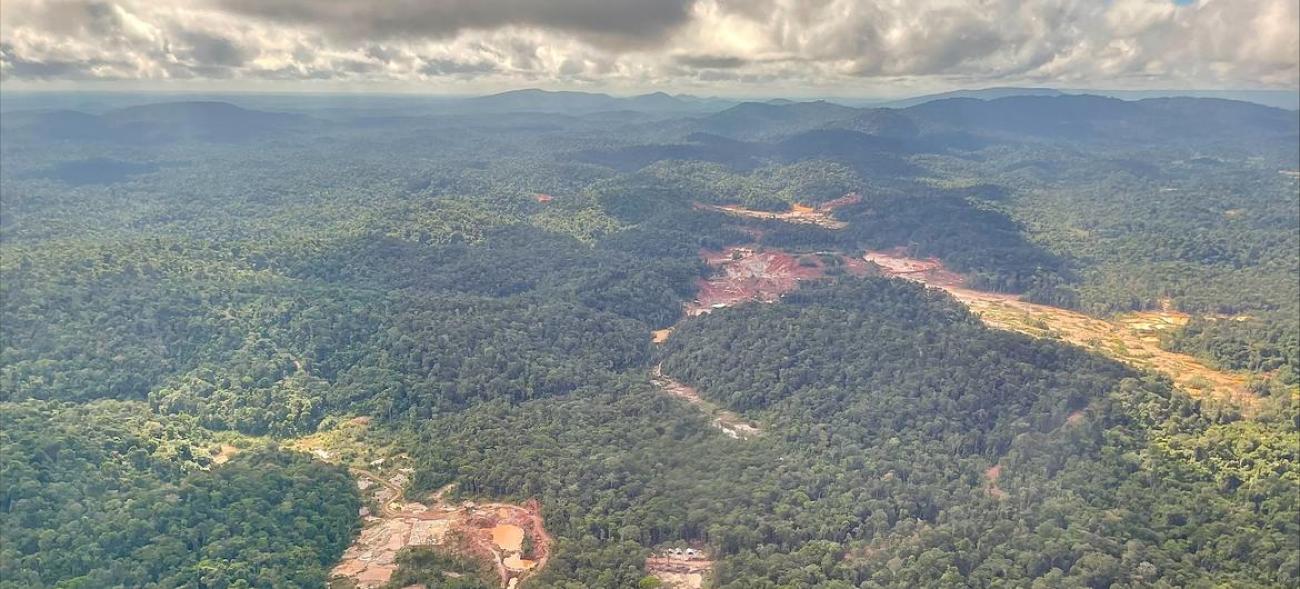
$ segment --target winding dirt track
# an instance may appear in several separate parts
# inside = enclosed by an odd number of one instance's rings
[[[363,476],[393,492],[393,497],[387,501],[381,502],[379,508],[381,515],[388,518],[441,519],[432,517],[425,517],[428,512],[408,512],[392,509],[392,504],[405,504],[404,491],[402,487],[368,470],[356,468],[350,469],[354,476]],[[439,499],[443,490],[438,491]]]
[[[740,415],[721,408],[702,398],[695,389],[672,379],[663,374],[661,365],[656,365],[652,373],[652,382],[665,392],[701,409],[712,417],[712,425],[733,439],[745,439],[757,436],[762,433],[760,429],[752,425]]]

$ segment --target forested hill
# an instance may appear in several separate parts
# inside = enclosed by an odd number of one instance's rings
[[[1297,159],[1292,148],[1300,139],[1300,113],[1248,103],[1222,100],[1173,98],[1132,101],[1081,95],[1077,96],[1017,96],[987,100],[956,98],[934,101],[899,110],[881,109],[812,108],[801,104],[781,106],[744,104],[700,120],[695,126],[702,131],[740,139],[763,139],[827,128],[854,130],[873,136],[896,139],[901,147],[917,151],[945,151],[954,147],[1029,141],[1065,144],[1096,144],[1131,150],[1136,147],[1169,146],[1191,148],[1205,142],[1215,142],[1216,149],[1281,157],[1291,167]]]
[[[789,458],[823,469],[812,501],[797,507],[772,507],[772,513],[847,509],[866,521],[853,526],[854,515],[826,516],[846,527],[821,527],[810,534],[828,551],[846,550],[846,560],[817,568],[818,574],[860,586],[906,587],[960,582],[970,585],[1049,583],[1056,586],[1111,587],[1121,585],[1211,586],[1220,583],[1282,587],[1295,581],[1294,553],[1250,549],[1251,545],[1295,546],[1294,499],[1261,505],[1261,497],[1281,498],[1300,481],[1291,467],[1294,406],[1247,425],[1199,406],[1155,380],[1142,380],[1122,367],[1071,348],[986,329],[946,297],[905,284],[875,280],[803,289],[775,306],[751,306],[693,321],[667,343],[663,370],[699,387],[704,395],[782,431]],[[739,564],[724,573],[722,587],[754,586],[754,574],[778,585],[783,577],[760,545],[737,547]],[[1248,443],[1271,468],[1215,471],[1206,452],[1217,444]],[[771,539],[809,533],[780,520],[753,522]],[[1214,528],[1213,540],[1189,537]],[[787,558],[808,559],[801,549]]]
[[[1300,357],[1300,206],[1296,200],[1295,113],[1240,103],[1181,99],[1126,101],[1080,96],[943,100],[905,109],[862,109],[817,102],[697,106],[695,98],[646,96],[641,111],[606,110],[601,96],[536,96],[543,101],[590,100],[591,111],[549,112],[526,94],[493,98],[477,111],[385,100],[263,108],[201,101],[3,114],[0,150],[0,587],[319,587],[361,529],[374,533],[379,504],[365,503],[345,465],[407,482],[406,498],[444,489],[448,503],[535,500],[554,542],[523,588],[656,587],[646,557],[687,546],[708,556],[708,587],[734,589],[926,587],[1292,587],[1300,580],[1295,434]],[[1164,318],[1142,338],[1196,356],[1248,384],[1253,410],[1191,396],[1166,380],[1058,341],[995,331],[943,293],[871,276],[866,251],[887,250],[949,268],[955,283],[1119,321],[1140,310]],[[780,285],[767,303],[696,301],[728,276],[743,287]],[[460,556],[413,551],[393,579],[435,578]],[[760,433],[735,439],[714,425],[722,414]]]
[[[270,449],[258,450],[215,468],[209,450],[217,445],[210,433],[196,426],[191,418],[151,415],[148,406],[137,402],[96,401],[82,405],[30,401],[0,403],[0,468],[5,474],[0,493],[0,533],[0,587],[197,587],[201,586],[320,587],[357,528],[358,493],[346,472],[299,455]]]

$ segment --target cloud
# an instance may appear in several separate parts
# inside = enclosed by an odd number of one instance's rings
[[[695,55],[687,54],[685,55],[678,55],[673,57],[674,62],[685,67],[695,69],[729,69],[741,67],[747,63],[745,59],[733,56],[705,55]]]
[[[181,31],[177,37],[188,46],[188,56],[198,63],[209,65],[232,67],[242,65],[249,57],[249,51],[227,38],[198,31]]]
[[[431,76],[460,75],[471,75],[482,74],[496,71],[496,66],[488,61],[465,62],[448,59],[435,58],[425,61],[419,69],[421,73]]]
[[[128,65],[122,62],[108,62],[100,60],[66,60],[50,59],[37,61],[29,60],[18,54],[10,44],[0,43],[0,63],[4,63],[5,71],[8,75],[23,78],[42,79],[62,79],[75,80],[92,78],[89,71],[107,67],[120,68]]]
[[[219,5],[233,12],[277,22],[314,27],[344,39],[448,38],[466,30],[491,30],[507,26],[532,27],[572,33],[598,45],[621,47],[657,43],[670,31],[688,20],[693,0],[443,0],[423,2],[415,0],[216,0]]]
[[[1300,4],[1292,0],[1202,0],[1179,4],[1169,0],[916,0],[903,4],[888,0],[376,0],[3,0],[0,4],[0,78],[6,81],[75,80],[224,80],[222,84],[310,81],[420,86],[432,82],[502,88],[523,85],[655,89],[755,91],[781,95],[787,89],[821,89],[1018,84],[1127,88],[1296,87],[1300,82]]]

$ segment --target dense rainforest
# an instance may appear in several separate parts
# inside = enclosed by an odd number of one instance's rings
[[[457,499],[536,500],[555,542],[548,564],[523,587],[656,587],[645,558],[666,545],[701,546],[715,561],[707,586],[723,588],[1028,587],[1288,587],[1300,582],[1300,412],[1300,221],[1296,113],[1224,101],[1117,101],[1092,97],[1020,97],[987,101],[949,100],[901,109],[857,109],[824,103],[742,104],[713,113],[448,113],[414,103],[390,118],[305,104],[278,113],[203,101],[93,111],[5,111],[0,151],[0,587],[320,587],[361,528],[363,499],[347,469],[296,449],[296,442],[362,416],[392,455],[410,459],[409,494],[432,492],[454,482]],[[1185,313],[1188,323],[1158,334],[1162,345],[1249,380],[1250,405],[1187,394],[1169,380],[1067,344],[992,329],[950,296],[906,281],[834,270],[769,304],[742,304],[687,318],[682,309],[716,272],[700,255],[730,246],[851,257],[887,248],[941,261],[973,287],[1104,317],[1140,309]],[[414,547],[401,553],[391,586],[494,587],[472,558]],[[650,376],[657,370],[762,431],[752,439],[727,437],[700,408],[665,394]],[[833,226],[729,215],[707,205],[737,205],[763,214],[824,205]],[[1235,128],[1213,123],[1241,110],[1256,118]],[[652,344],[651,331],[672,327],[666,343]]]
[[[152,415],[143,403],[103,400],[81,405],[36,400],[0,406],[0,435],[5,483],[0,498],[4,511],[0,587],[250,587],[319,586],[359,525],[355,516],[360,503],[348,473],[303,456],[269,447],[241,455],[220,466],[213,465],[212,436],[190,418]]]

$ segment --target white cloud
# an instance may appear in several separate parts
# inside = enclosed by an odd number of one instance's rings
[[[232,87],[259,81],[374,84],[409,88],[502,87],[521,85],[740,90],[792,93],[785,88],[835,90],[898,84],[920,86],[1015,84],[1023,83],[1105,87],[1294,87],[1300,83],[1300,4],[1292,0],[1203,0],[1181,7],[1168,0],[706,0],[564,0],[542,4],[528,0],[469,0],[429,3],[389,0],[7,0],[0,4],[0,74],[7,84],[77,80],[176,81],[213,80]]]

